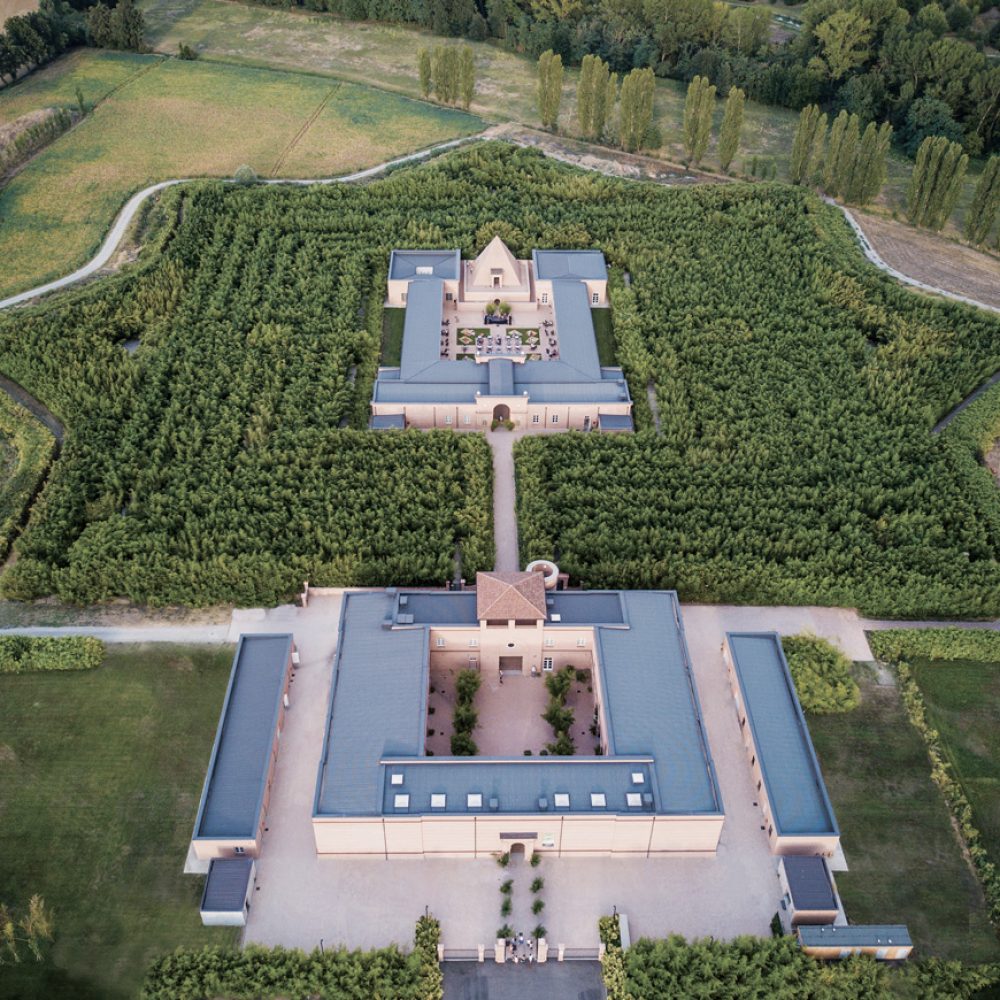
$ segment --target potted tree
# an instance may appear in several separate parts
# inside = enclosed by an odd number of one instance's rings
[[[497,312],[505,319],[509,318],[512,311],[512,308],[509,303],[502,301],[497,305]]]

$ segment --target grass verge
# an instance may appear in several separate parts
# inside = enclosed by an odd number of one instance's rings
[[[380,359],[380,364],[387,367],[395,367],[401,365],[401,353],[405,315],[405,308],[385,308],[383,312],[383,330]]]
[[[6,394],[0,393],[0,455],[2,459],[0,482],[0,559],[5,558],[25,516],[26,511],[44,479],[55,451],[55,440],[49,431],[26,410],[15,403]]]
[[[603,366],[616,366],[617,364],[611,312],[610,308],[591,309],[600,363]]]
[[[923,740],[909,723],[895,687],[878,687],[866,672],[857,676],[862,692],[861,706],[846,715],[809,716],[809,726],[842,834],[842,841],[851,871],[835,876],[847,913],[854,923],[906,923],[921,955],[975,962],[1000,960],[1000,947],[988,921],[981,886],[964,858],[942,796],[930,777],[930,766]]]
[[[231,662],[232,648],[158,645],[110,647],[104,665],[93,671],[0,676],[0,856],[0,898],[22,906],[31,894],[40,892],[55,914],[56,938],[43,963],[6,967],[0,977],[0,997],[24,1000],[64,997],[122,1000],[136,995],[149,962],[175,946],[228,945],[236,939],[231,931],[202,928],[197,912],[202,880],[180,873]]]

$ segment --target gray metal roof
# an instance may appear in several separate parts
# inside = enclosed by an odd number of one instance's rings
[[[236,652],[194,829],[194,838],[226,839],[253,838],[257,833],[276,725],[280,709],[286,673],[289,667],[293,638],[290,634],[241,635]]]
[[[777,632],[761,633],[727,633],[726,637],[745,705],[777,832],[786,835],[840,835],[807,727]]]
[[[373,415],[370,422],[371,428],[375,430],[400,429],[405,429],[405,418],[403,414],[390,414],[388,415]]]
[[[549,609],[549,623],[553,624],[553,615],[559,615],[562,624],[580,624],[621,625],[626,623],[622,595],[620,591],[553,591],[546,594],[546,602]]]
[[[857,925],[838,926],[832,925],[800,925],[796,928],[800,945],[818,947],[900,947],[912,946],[912,942],[906,925]]]
[[[401,356],[400,375],[401,379],[409,379],[417,375],[429,366],[440,360],[440,344],[444,297],[443,281],[437,278],[411,283],[408,288]]]
[[[784,856],[781,861],[788,883],[793,905],[798,910],[828,911],[837,909],[837,904],[825,858],[817,856]]]
[[[538,823],[557,822],[559,814],[579,813],[611,814],[653,812],[656,803],[651,758],[639,757],[629,761],[607,757],[426,758],[391,760],[381,769],[384,815],[457,814],[538,814]],[[654,792],[654,799],[648,805],[628,806],[625,794],[633,792]],[[397,793],[410,795],[407,809],[395,809],[394,802]],[[591,793],[604,793],[606,805],[602,807],[592,804]],[[556,807],[555,794],[569,794],[569,806]],[[444,794],[444,807],[431,807],[432,794]],[[468,794],[482,795],[481,806],[469,807]],[[402,784],[392,785],[392,774],[403,775]],[[642,773],[643,782],[635,785],[632,775]]]
[[[582,280],[606,280],[608,275],[604,254],[597,250],[535,250],[532,254],[536,279],[548,279],[571,278]]]
[[[654,757],[659,796],[659,811],[667,813],[722,812],[722,805],[694,684],[676,593],[666,591],[622,591],[628,628],[599,628],[597,634],[610,752],[619,755],[649,753]]]
[[[489,370],[488,379],[488,395],[493,396],[510,396],[514,394],[514,364],[511,360],[495,358],[486,363]]]
[[[607,432],[618,431],[634,431],[633,420],[631,414],[608,414],[601,414],[600,419],[600,429]]]
[[[204,887],[200,908],[201,913],[220,912],[242,912],[246,898],[254,865],[253,859],[247,857],[235,858],[213,859],[210,864]]]
[[[560,359],[574,368],[587,380],[600,380],[601,370],[589,300],[586,285],[579,280],[556,280],[552,282],[554,315],[559,346]]]
[[[457,280],[459,276],[460,262],[460,250],[393,250],[390,255],[389,280],[403,279],[418,280],[430,278]],[[418,268],[423,269],[430,268],[430,274],[418,273]]]
[[[590,809],[590,792],[605,792],[608,812],[627,812],[625,794],[636,791],[652,793],[656,812],[682,814],[718,814],[722,806],[695,692],[675,594],[671,592],[605,592],[552,595],[553,603],[579,622],[586,609],[598,616],[599,661],[612,756],[589,758],[423,758],[429,678],[429,625],[475,623],[475,595],[467,592],[391,591],[344,594],[326,737],[318,775],[315,810],[318,815],[365,815],[396,814],[391,806],[399,786],[386,788],[385,758],[407,758],[391,765],[404,774],[410,813],[431,812],[430,794],[444,792],[452,809],[465,811],[468,792],[482,792],[486,812],[491,798],[497,798],[496,812],[545,812],[537,800],[565,790],[571,795],[571,810]],[[642,785],[632,785],[632,771],[644,774]],[[630,768],[621,758],[642,763]]]
[[[429,648],[425,628],[390,629],[396,596],[385,592],[348,592],[343,595],[337,653],[335,657],[326,735],[319,770],[315,808],[317,813],[340,815],[378,815],[381,811],[381,783],[379,779],[379,760],[386,755],[416,756],[422,753],[429,682]]]

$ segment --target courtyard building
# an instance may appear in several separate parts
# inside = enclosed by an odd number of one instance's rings
[[[500,238],[496,236],[474,261],[463,261],[457,250],[395,250],[390,254],[386,307],[405,309],[400,367],[380,368],[371,400],[372,428],[381,429],[410,427],[482,430],[506,420],[529,430],[632,430],[632,403],[622,369],[600,365],[592,310],[607,310],[607,269],[603,254],[596,250],[534,250],[530,260],[517,260]]]

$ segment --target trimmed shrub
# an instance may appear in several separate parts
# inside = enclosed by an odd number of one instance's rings
[[[0,639],[0,673],[17,674],[40,671],[65,671],[94,669],[100,665],[104,656],[104,643],[97,638],[86,636],[34,637],[19,635],[2,635]]]
[[[477,670],[466,669],[459,672],[455,684],[457,703],[461,705],[466,704],[472,704],[481,684],[481,675]]]
[[[868,633],[869,645],[876,657],[886,660],[915,659],[920,658],[944,660],[966,660],[978,662],[1000,662],[1000,632],[988,629],[967,629],[952,627],[919,629],[897,629]]]
[[[852,664],[848,658],[829,642],[816,636],[803,634],[796,636],[782,638],[782,644],[803,710],[815,714],[830,714],[847,712],[856,708],[860,700],[860,689],[851,674]]]
[[[443,995],[443,977],[438,960],[438,947],[440,940],[440,923],[430,915],[419,917],[416,925],[414,953],[418,956],[420,963],[420,988],[418,996],[421,1000],[440,1000]]]
[[[456,733],[452,735],[450,742],[450,748],[453,756],[475,756],[478,751],[477,743],[466,733]]]

